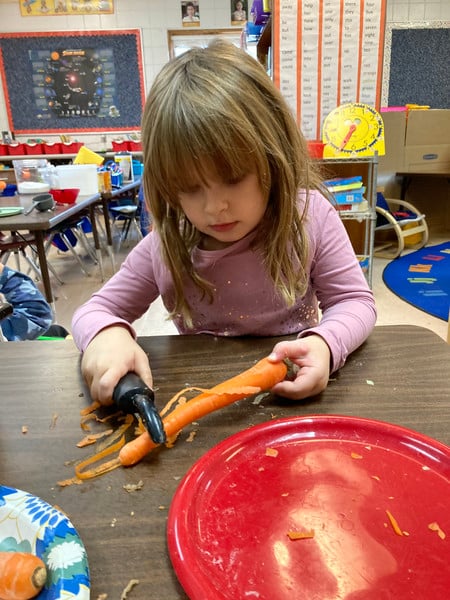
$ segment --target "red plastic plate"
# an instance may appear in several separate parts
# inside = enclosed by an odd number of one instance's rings
[[[177,576],[191,600],[298,600],[373,600],[417,598],[447,598],[450,588],[450,448],[417,432],[379,421],[339,416],[313,416],[278,420],[248,429],[230,437],[206,453],[189,471],[179,486],[170,508],[167,533],[169,552]],[[315,537],[292,540],[287,533],[311,532]],[[402,534],[395,533],[395,523]]]

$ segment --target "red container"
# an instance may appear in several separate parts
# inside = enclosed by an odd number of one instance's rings
[[[80,142],[64,142],[60,144],[61,148],[61,152],[64,154],[77,154],[80,149],[84,144]]]
[[[112,148],[114,152],[120,152],[129,151],[128,145],[128,141],[124,140],[119,140],[121,141],[112,141]]]
[[[25,154],[28,155],[41,155],[43,152],[43,148],[41,143],[26,143],[24,144],[25,150]]]
[[[57,204],[62,204],[69,205],[75,203],[79,193],[79,188],[67,188],[63,189],[51,189],[50,192],[54,199]]]
[[[323,153],[325,145],[323,142],[315,140],[316,141],[308,141],[307,143],[310,156],[312,158],[318,159],[323,158]]]
[[[128,151],[135,152],[141,152],[142,150],[142,142],[140,141],[136,141],[130,140],[127,142],[128,146]]]
[[[47,142],[43,144],[43,152],[46,154],[61,154],[61,144],[58,142]]]
[[[25,155],[25,145],[22,143],[19,143],[15,144],[9,144],[8,147],[8,154],[11,155]]]
[[[7,156],[8,154],[8,144],[0,143],[0,156]]]

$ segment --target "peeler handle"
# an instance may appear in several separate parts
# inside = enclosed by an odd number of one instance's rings
[[[129,372],[120,379],[115,388],[113,394],[113,399],[118,408],[124,412],[133,414],[137,411],[134,405],[134,397],[138,394],[147,396],[151,402],[154,402],[154,393],[142,380],[135,372]]]
[[[155,443],[160,444],[166,442],[166,436],[163,423],[154,403],[154,392],[141,379],[135,372],[129,372],[118,381],[113,393],[113,399],[117,407],[125,413],[133,414],[138,413],[142,419],[145,426],[150,436]]]

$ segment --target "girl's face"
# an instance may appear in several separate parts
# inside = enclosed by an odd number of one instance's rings
[[[223,248],[241,239],[256,228],[264,215],[268,201],[268,196],[263,193],[256,174],[248,174],[239,180],[227,181],[218,181],[214,179],[208,179],[206,184],[201,183],[194,188],[180,193],[179,198],[180,205],[188,220],[205,236],[202,245],[202,249],[214,250]]]

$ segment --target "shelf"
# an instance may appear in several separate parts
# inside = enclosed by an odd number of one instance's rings
[[[368,264],[363,269],[369,285],[372,285],[372,275],[374,240],[374,234],[376,219],[376,190],[378,155],[372,157],[338,158],[329,158],[319,159],[315,161],[319,166],[323,179],[328,179],[334,177],[348,177],[356,175],[361,175],[366,189],[364,197],[368,204],[368,210],[362,211],[338,211],[340,217],[344,223],[356,255],[359,259],[364,258]]]
[[[11,162],[14,160],[42,159],[46,159],[51,162],[51,160],[59,161],[64,160],[72,160],[76,157],[78,153],[61,153],[59,154],[49,154],[27,155],[6,155],[0,156],[0,162]],[[118,151],[106,150],[101,151],[95,150],[96,153],[107,158],[112,158],[119,153]],[[127,153],[130,154],[134,157],[142,157],[142,151],[131,151]]]
[[[361,221],[369,219],[373,219],[376,220],[376,214],[374,210],[368,211],[341,211],[337,210],[342,219],[349,219],[354,220]]]

